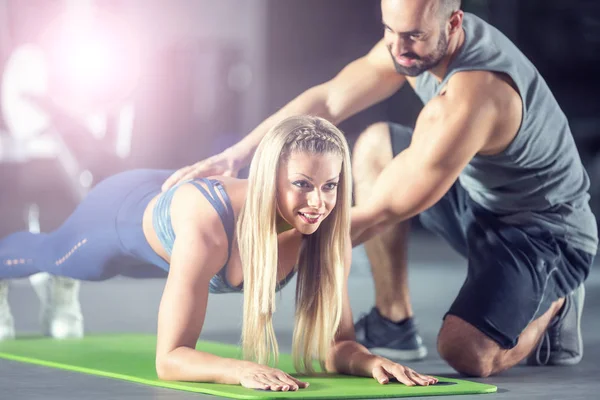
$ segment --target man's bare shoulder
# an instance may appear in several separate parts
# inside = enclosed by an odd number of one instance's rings
[[[424,107],[419,116],[418,121],[429,126],[443,127],[447,130],[454,125],[459,126],[484,119],[491,123],[492,131],[497,116],[501,114],[515,98],[520,101],[518,94],[514,89],[496,74],[486,71],[469,71],[454,74],[449,80],[447,84],[441,91],[439,95],[431,99]],[[492,117],[494,121],[490,121]]]
[[[522,103],[519,93],[513,86],[511,80],[507,79],[501,74],[488,71],[465,71],[454,74],[449,80],[446,86],[441,90],[439,95],[430,100],[421,111],[420,119],[443,119],[464,114],[471,114],[489,110],[493,110],[506,116],[513,115],[520,118]]]
[[[496,105],[502,108],[510,104],[515,100],[521,101],[520,95],[513,81],[508,75],[491,71],[473,70],[475,71],[462,71],[454,74],[449,80],[446,89],[442,94],[447,95],[457,101],[463,99],[469,102],[487,102],[492,101]]]
[[[437,105],[439,113],[476,114],[486,115],[492,119],[488,139],[481,150],[481,154],[495,154],[503,150],[514,138],[517,134],[522,121],[523,111],[523,105],[521,97],[514,83],[508,75],[489,71],[465,71],[457,73],[450,78],[446,91],[441,94]]]

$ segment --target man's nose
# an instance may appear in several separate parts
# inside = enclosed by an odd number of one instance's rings
[[[395,37],[392,42],[391,45],[391,52],[394,57],[399,57],[406,53],[410,52],[410,46],[406,41],[399,37]]]

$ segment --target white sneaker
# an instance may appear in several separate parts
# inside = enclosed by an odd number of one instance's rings
[[[0,341],[4,340],[13,339],[15,338],[14,320],[10,310],[10,307],[8,301],[8,297],[9,281],[5,280],[0,280]]]
[[[46,273],[38,273],[30,277],[30,281],[34,289],[40,300],[40,321],[43,334],[57,339],[80,338],[84,337],[84,329],[83,318],[79,301],[79,295],[80,281],[69,278],[56,276]]]

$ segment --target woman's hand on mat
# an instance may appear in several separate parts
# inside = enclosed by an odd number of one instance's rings
[[[377,357],[372,368],[372,375],[380,384],[386,384],[390,382],[390,379],[395,379],[408,386],[416,386],[414,385],[425,386],[437,383],[439,380],[431,376],[419,374],[410,368],[381,357]]]
[[[230,149],[227,149],[221,153],[180,169],[173,173],[162,185],[162,190],[165,191],[178,183],[189,179],[213,176],[229,176],[233,177],[237,176],[243,162],[236,152]]]
[[[248,388],[276,391],[295,391],[309,386],[309,382],[303,382],[280,370],[259,364],[250,362],[244,365],[239,372],[239,380],[241,385]]]

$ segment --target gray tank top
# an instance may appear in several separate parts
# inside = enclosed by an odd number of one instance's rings
[[[521,126],[513,142],[502,153],[491,156],[476,155],[459,176],[459,181],[473,200],[485,208],[500,215],[503,221],[519,225],[539,225],[564,238],[576,248],[595,254],[597,250],[598,236],[595,218],[589,206],[589,178],[580,160],[567,119],[546,83],[535,67],[517,47],[497,29],[474,15],[465,12],[464,20],[465,42],[450,65],[447,74],[441,83],[431,73],[424,73],[417,77],[415,91],[425,104],[437,95],[453,74],[463,71],[476,70],[488,70],[506,74],[513,80],[523,101],[523,117]]]

